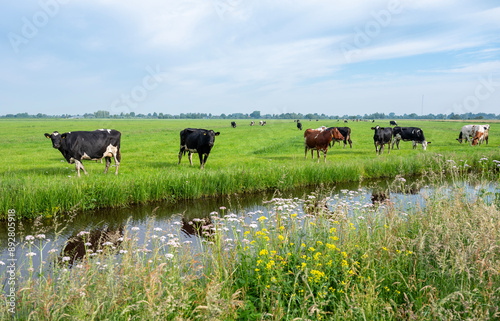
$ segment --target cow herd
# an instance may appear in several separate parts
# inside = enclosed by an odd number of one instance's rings
[[[51,139],[53,147],[59,150],[68,163],[74,163],[79,177],[81,169],[87,174],[81,160],[106,160],[105,174],[108,170],[113,157],[116,167],[115,172],[117,176],[121,158],[120,146],[121,142],[121,134],[118,130],[106,129],[101,129],[93,131],[81,131],[69,132],[61,134],[56,131],[51,134],[45,133],[44,136]],[[317,161],[319,162],[319,151],[323,152],[325,163],[328,148],[334,146],[335,142],[344,143],[344,148],[349,144],[352,149],[351,132],[350,127],[328,127],[323,126],[315,129],[308,128],[304,132],[305,158],[307,158],[307,152],[311,149],[311,157],[314,158],[314,149],[317,153]],[[399,141],[412,141],[414,150],[420,143],[424,151],[431,142],[426,141],[422,129],[417,127],[382,127],[378,126],[371,127],[374,132],[374,143],[377,154],[382,154],[385,146],[388,145],[388,154],[395,144],[399,150]],[[198,153],[200,162],[200,168],[203,169],[215,141],[215,137],[221,134],[212,130],[187,128],[180,132],[180,138],[179,165],[183,156],[187,151],[190,164],[192,165],[192,153]],[[474,146],[484,142],[488,145],[489,125],[464,125],[461,130],[457,140],[461,142],[469,142]],[[302,130],[301,120],[296,120],[298,130]],[[259,125],[263,126],[267,123],[260,120]],[[231,125],[234,129],[237,124],[233,121]],[[252,126],[256,123],[252,121],[250,125]],[[390,124],[396,124],[394,120]]]

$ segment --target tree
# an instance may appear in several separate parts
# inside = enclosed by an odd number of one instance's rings
[[[253,111],[250,115],[250,117],[256,119],[261,118],[261,115],[260,111]]]

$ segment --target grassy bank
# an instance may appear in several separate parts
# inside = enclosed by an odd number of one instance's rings
[[[437,320],[454,319],[487,320],[500,318],[500,212],[498,207],[482,199],[490,193],[478,187],[474,196],[457,185],[452,188],[445,186],[424,196],[426,207],[416,205],[403,209],[401,204],[386,203],[373,207],[367,193],[361,190],[342,193],[327,199],[319,193],[304,199],[275,199],[269,203],[270,215],[248,213],[232,214],[230,209],[221,209],[219,213],[212,213],[212,229],[199,229],[202,235],[201,250],[192,256],[187,244],[180,244],[178,226],[169,231],[156,229],[152,219],[144,245],[134,237],[138,231],[129,225],[125,230],[122,243],[102,245],[102,251],[89,253],[72,267],[58,256],[60,249],[44,260],[53,266],[52,275],[45,272],[35,278],[38,273],[32,270],[29,263],[18,269],[24,269],[27,277],[18,279],[14,320],[101,320],[105,319],[150,320],[323,320],[378,320]],[[52,245],[42,235],[24,243],[25,250],[40,255],[37,248]],[[9,299],[4,292],[0,297],[2,319],[12,319],[7,307]],[[304,215],[302,208],[316,208]],[[327,210],[321,205],[326,202],[331,202]],[[461,173],[453,172],[456,177],[464,177]],[[469,178],[470,183],[477,184],[477,180]],[[248,221],[248,215],[253,215],[253,221]]]
[[[437,171],[450,159],[472,166],[468,170],[482,170],[486,163],[478,161],[485,156],[489,159],[487,166],[491,172],[497,166],[491,160],[500,159],[498,143],[492,135],[489,145],[474,147],[458,144],[455,140],[463,123],[455,122],[401,121],[401,126],[418,126],[423,129],[428,140],[432,142],[427,151],[411,150],[411,143],[400,142],[400,149],[378,157],[374,153],[372,123],[348,123],[352,130],[353,149],[341,149],[338,145],[329,151],[326,164],[322,161],[318,164],[310,159],[304,160],[303,133],[297,129],[292,121],[269,120],[266,126],[248,126],[248,120],[237,120],[237,128],[231,128],[228,120],[1,120],[0,129],[2,140],[0,147],[0,217],[5,218],[9,209],[15,209],[18,217],[31,218],[42,215],[47,217],[73,209],[88,209],[164,200],[175,201],[179,199],[194,198],[222,194],[251,192],[268,189],[284,189],[304,185],[359,180],[400,175],[420,175],[430,170]],[[88,176],[77,178],[74,166],[64,162],[60,152],[52,148],[50,141],[42,135],[47,132],[57,131],[94,130],[98,128],[113,128],[122,131],[122,161],[118,177],[103,174],[104,164],[87,161],[83,164],[89,172]],[[190,167],[186,156],[178,166],[179,131],[187,127],[196,127],[213,129],[221,132],[210,155],[205,169],[200,171],[196,154],[194,158],[195,166]],[[321,126],[344,126],[336,121],[304,122],[304,128]],[[491,123],[491,133],[500,129],[500,123]],[[377,122],[384,125],[387,121]]]

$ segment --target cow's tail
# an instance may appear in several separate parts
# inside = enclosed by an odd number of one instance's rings
[[[117,156],[118,162],[121,162],[121,149],[118,150],[118,155]]]

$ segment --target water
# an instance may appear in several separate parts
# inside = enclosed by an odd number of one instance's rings
[[[402,211],[407,211],[414,206],[424,207],[426,198],[435,189],[424,179],[398,178],[373,182],[339,184],[335,186],[311,187],[296,189],[283,192],[279,191],[240,195],[235,194],[224,197],[185,201],[176,203],[159,203],[121,208],[79,212],[59,218],[29,221],[17,221],[15,236],[18,244],[15,248],[14,255],[10,256],[8,241],[8,226],[4,223],[0,228],[0,260],[6,263],[11,259],[15,259],[16,267],[27,265],[30,259],[35,270],[40,266],[40,262],[48,257],[51,251],[57,253],[60,260],[67,260],[71,263],[83,256],[86,250],[98,251],[98,245],[108,241],[109,246],[118,246],[126,228],[133,230],[140,242],[144,240],[146,231],[153,231],[152,227],[163,233],[164,242],[166,237],[171,244],[189,243],[193,251],[197,251],[202,241],[210,235],[210,225],[215,211],[218,216],[232,214],[236,217],[244,216],[245,224],[252,224],[261,216],[269,217],[271,206],[267,201],[276,197],[295,199],[299,205],[296,209],[300,214],[322,207],[330,210],[341,207],[349,213],[354,208],[378,206],[389,204],[399,206]],[[485,191],[494,191],[494,186],[473,186],[465,184],[471,198]],[[26,242],[26,236],[34,237],[33,243]],[[2,275],[5,266],[0,266],[0,275]],[[447,188],[451,193],[451,185]],[[37,253],[32,256],[28,253]]]

